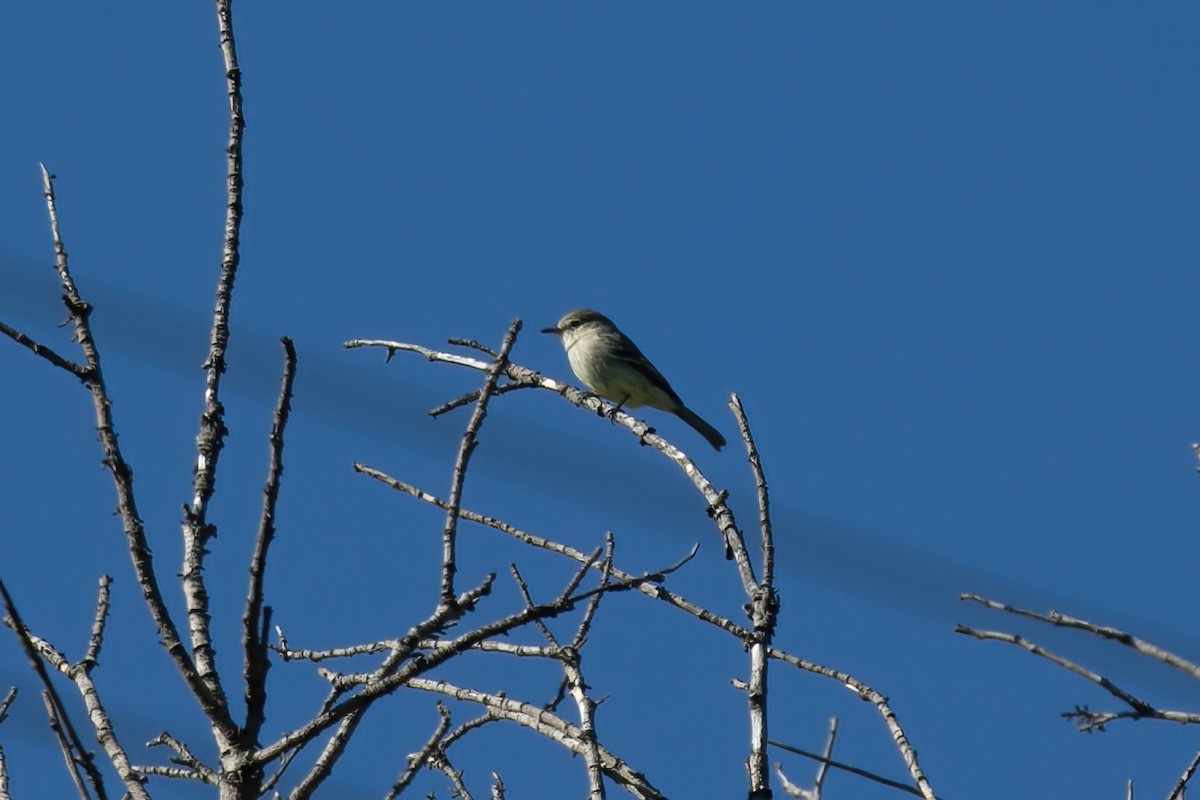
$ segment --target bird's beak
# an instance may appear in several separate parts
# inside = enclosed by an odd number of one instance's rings
[[[544,334],[549,334],[558,335],[562,332],[557,328],[547,328],[540,331]]]

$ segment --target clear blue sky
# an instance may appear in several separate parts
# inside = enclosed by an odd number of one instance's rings
[[[514,358],[557,378],[569,373],[557,343],[534,332],[575,306],[600,308],[634,337],[692,407],[734,439],[725,399],[735,390],[748,406],[774,494],[783,601],[780,646],[858,676],[891,697],[937,791],[950,800],[1121,796],[1132,778],[1141,797],[1164,797],[1198,746],[1195,731],[1146,722],[1083,737],[1057,715],[1077,704],[1120,709],[1108,695],[1014,649],[955,636],[955,621],[1024,632],[1165,708],[1196,709],[1200,687],[1115,649],[960,606],[964,590],[1131,629],[1195,660],[1200,479],[1189,444],[1200,437],[1200,372],[1196,370],[1200,177],[1200,7],[1193,3],[469,4],[241,2],[236,16],[246,95],[247,205],[226,399],[231,430],[215,511],[222,526],[211,567],[226,671],[233,672],[244,569],[257,515],[282,334],[297,340],[300,368],[270,599],[294,645],[324,647],[395,635],[432,606],[439,516],[350,473],[356,459],[445,494],[463,414],[431,422],[424,411],[472,387],[477,377],[416,359],[341,350],[347,338],[380,337],[438,345],[454,335],[495,343],[513,317],[527,321]],[[0,318],[68,352],[36,163],[56,172],[66,242],[106,357],[117,420],[157,557],[167,575],[177,570],[179,506],[187,500],[223,214],[225,95],[211,3],[8,3],[0,13],[0,72],[6,76],[0,144]],[[13,343],[0,342],[0,572],[33,625],[78,658],[86,641],[97,576],[115,575],[114,622],[98,679],[130,745],[169,730],[199,744],[205,729],[159,650],[134,587],[84,391]],[[498,402],[483,436],[466,505],[584,548],[612,529],[626,570],[657,570],[701,542],[701,557],[670,585],[735,616],[742,599],[698,498],[677,471],[618,430],[548,395],[519,394]],[[736,646],[636,597],[613,600],[593,642],[614,647],[626,625],[641,638],[584,664],[602,705],[601,736],[673,798],[744,796],[745,702],[727,683],[747,670]],[[843,719],[837,757],[900,779],[905,771],[875,713],[836,685],[775,671],[773,737],[818,750],[830,715]],[[456,755],[477,794],[500,768],[514,797],[581,796],[583,765],[516,729],[483,735]],[[434,725],[430,698],[404,695],[370,720],[329,796],[378,798]],[[0,732],[17,798],[69,794],[27,667],[11,639],[0,638],[0,690],[19,683],[25,694]],[[660,431],[696,456],[752,529],[754,488],[737,445],[715,455],[686,425],[650,412]],[[518,561],[551,593],[564,567],[469,531],[462,579]],[[304,664],[277,668],[269,731],[297,724],[315,704],[321,683]],[[542,702],[550,668],[498,680],[481,660],[452,677]],[[831,797],[896,797],[847,777],[832,777]],[[811,765],[781,757],[793,779],[809,781]],[[199,796],[159,783],[161,797]],[[507,589],[489,611],[512,607]]]

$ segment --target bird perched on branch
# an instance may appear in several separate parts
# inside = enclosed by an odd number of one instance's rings
[[[573,373],[589,390],[617,404],[619,408],[648,406],[674,414],[696,430],[717,450],[726,444],[725,437],[686,406],[664,377],[629,338],[619,330],[613,322],[602,314],[591,309],[579,309],[568,313],[560,319],[555,327],[544,329],[543,333],[557,335],[565,348]]]

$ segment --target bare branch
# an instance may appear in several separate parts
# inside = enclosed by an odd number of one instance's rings
[[[3,748],[0,748],[0,800],[11,800],[11,796],[9,792],[9,782],[6,759]]]
[[[760,459],[743,406],[736,394],[731,397],[730,406],[737,420],[756,482],[762,554],[762,580],[749,591],[751,602],[748,608],[753,627],[753,636],[744,642],[749,646],[750,674],[747,686],[747,698],[751,737],[750,752],[746,762],[751,800],[771,797],[769,765],[767,754],[769,709],[768,696],[769,647],[774,635],[779,604],[774,587],[774,549],[768,491]],[[739,540],[733,542],[735,559],[749,559]]]
[[[722,630],[745,642],[752,637],[750,631],[725,618],[710,611],[648,580],[638,584],[636,588],[643,594],[662,601]],[[528,545],[560,554],[581,563],[589,559],[588,555],[576,549],[529,533],[495,518],[460,508],[459,517],[494,529]],[[369,476],[393,488],[425,502],[444,509],[448,506],[445,501],[418,488],[362,464],[354,463],[355,471]],[[666,575],[676,570],[696,555],[698,548],[697,544],[681,562],[659,574]],[[611,575],[618,581],[633,580],[632,575],[613,566]],[[594,564],[593,569],[602,569],[602,564]]]
[[[1186,789],[1188,784],[1200,766],[1200,753],[1198,751],[1173,788],[1167,800],[1184,800]]]
[[[0,800],[12,800],[9,791],[9,780],[4,752],[2,747],[0,747]],[[9,709],[16,698],[18,692],[16,687],[12,687],[2,701],[0,701],[0,724],[2,724],[6,718]]]
[[[498,352],[474,340],[456,337],[452,337],[448,339],[448,343],[452,345],[465,347],[479,351],[490,355],[494,360],[499,356]]]
[[[448,730],[451,723],[450,713],[447,707],[439,701],[436,706],[439,717],[439,722],[433,733],[419,752],[408,756],[405,770],[401,774],[385,796],[385,800],[394,800],[411,782],[420,770],[430,759],[435,750],[441,747],[442,740]]]
[[[42,697],[50,728],[56,739],[63,757],[66,770],[70,775],[81,800],[91,800],[92,796],[80,773],[81,761],[77,756],[67,732],[68,723],[64,723],[64,718],[60,715],[54,699],[48,690],[43,690]],[[101,787],[96,795],[101,798],[105,796]],[[92,754],[86,753],[89,758]]]
[[[461,800],[472,800],[472,796],[462,780],[462,770],[455,770],[445,751],[439,751],[435,754],[433,767],[443,772],[449,780],[453,788],[453,795]]]
[[[64,293],[64,302],[74,324],[74,336],[84,355],[85,383],[92,396],[97,428],[104,453],[104,464],[111,471],[117,495],[118,507],[136,577],[162,643],[172,658],[177,669],[201,704],[206,707],[210,704],[208,691],[198,675],[190,654],[184,646],[162,595],[133,489],[133,471],[122,455],[115,431],[111,400],[107,393],[99,352],[90,327],[91,306],[81,298],[71,274],[66,251],[60,232],[53,177],[42,164],[43,185],[56,257],[56,267]]]
[[[268,653],[268,637],[269,623],[263,616],[265,574],[267,555],[275,534],[276,509],[283,471],[284,434],[289,417],[296,369],[296,351],[291,339],[281,338],[285,353],[282,381],[269,440],[270,450],[268,474],[264,491],[264,502],[250,568],[250,580],[243,620],[243,674],[247,701],[246,718],[242,733],[243,742],[249,747],[257,746],[258,737],[265,719],[266,679],[270,664]]]
[[[1023,609],[968,593],[960,594],[960,600],[978,603],[988,608],[1035,620],[1058,627],[1064,627],[1089,632],[1101,638],[1117,642],[1153,659],[1160,661],[1183,672],[1194,679],[1200,680],[1200,666],[1171,652],[1152,644],[1119,629],[1097,625],[1053,611],[1043,614]]]
[[[64,658],[48,647],[49,654],[57,657],[57,662],[51,660],[41,646],[43,642],[33,635],[20,616],[13,600],[4,583],[0,579],[0,592],[6,611],[5,623],[16,634],[25,654],[44,689],[43,695],[52,729],[58,738],[70,771],[82,798],[91,797],[76,767],[83,769],[91,789],[99,800],[107,798],[101,774],[95,764],[93,754],[87,750],[65,710],[62,700],[50,679],[43,657],[57,669],[62,669],[66,675],[70,667]],[[118,764],[114,761],[129,793],[137,800],[147,800],[135,774],[121,773]],[[107,751],[112,744],[120,751],[114,737],[110,736],[109,741],[101,740]],[[81,675],[90,683],[84,670],[76,668],[75,672]],[[96,724],[97,739],[102,736],[101,726]],[[108,722],[101,710],[101,721]]]
[[[730,407],[733,411],[746,446],[747,456],[756,484],[759,513],[759,522],[763,560],[761,568],[762,576],[761,585],[769,590],[773,587],[774,575],[774,548],[769,493],[759,453],[754,439],[740,398],[735,393],[731,398]]]
[[[824,782],[826,778],[830,761],[836,740],[838,731],[838,719],[835,717],[830,719],[830,727],[823,758],[814,781],[814,789],[817,795],[817,800],[820,800],[820,797]]]
[[[955,632],[983,640],[999,641],[1019,647],[1034,655],[1041,657],[1099,686],[1129,706],[1132,711],[1123,713],[1096,713],[1080,707],[1063,715],[1076,721],[1082,731],[1103,730],[1106,724],[1117,719],[1131,719],[1150,718],[1189,724],[1200,724],[1200,714],[1157,709],[1147,702],[1122,689],[1103,676],[1019,636],[998,632],[976,630],[960,624],[955,626]]]
[[[568,687],[579,714],[580,723],[578,736],[587,771],[589,787],[589,800],[604,800],[605,796],[602,764],[598,739],[595,727],[595,715],[596,703],[590,696],[580,668],[580,657],[577,648],[565,648],[562,659]]]
[[[211,768],[201,762],[184,743],[164,731],[154,739],[147,742],[147,747],[166,747],[172,750],[176,754],[171,761],[188,769],[194,779],[213,785],[217,784],[216,773]]]
[[[438,693],[463,701],[478,703],[489,709],[492,714],[529,728],[558,743],[577,755],[584,755],[584,745],[581,739],[581,729],[568,723],[545,709],[498,695],[493,695],[467,688],[461,688],[447,682],[417,678],[409,682],[410,688]],[[664,800],[663,795],[648,782],[644,775],[632,769],[623,761],[601,746],[599,750],[600,763],[605,775],[634,797],[643,800]]]
[[[936,800],[936,797],[919,763],[916,751],[911,744],[887,698],[877,691],[848,674],[804,660],[772,647],[769,652],[770,657],[781,660],[799,669],[838,681],[864,700],[873,703],[891,733],[894,743],[908,767],[910,775],[914,781],[918,794],[926,800]]]
[[[204,404],[196,440],[197,454],[191,503],[185,510],[183,528],[184,553],[182,579],[195,669],[208,694],[204,710],[213,724],[219,750],[224,751],[235,746],[238,734],[218,672],[210,628],[209,599],[204,573],[207,543],[216,534],[216,526],[208,520],[208,509],[215,487],[217,467],[227,431],[220,395],[221,381],[225,371],[233,290],[240,259],[240,228],[243,211],[243,132],[245,125],[242,109],[241,75],[237,55],[230,0],[217,0],[216,7],[220,44],[225,67],[226,91],[229,103],[229,136],[226,152],[227,158],[226,213],[223,251],[217,286],[208,354],[204,364],[205,380]]]
[[[576,651],[580,650],[583,646],[603,595],[597,594],[589,603],[570,645],[572,649]],[[600,586],[608,584],[613,568],[612,564],[615,547],[615,541],[612,533],[606,533],[605,540],[605,554],[601,564],[601,573]],[[690,555],[670,570],[677,569],[689,560]]]
[[[504,337],[499,353],[487,370],[484,385],[472,416],[462,437],[454,469],[443,533],[443,557],[441,587],[441,604],[448,605],[455,603],[454,578],[456,570],[456,546],[458,514],[462,491],[471,455],[476,445],[478,431],[486,416],[488,403],[497,381],[507,362],[508,355],[521,328],[521,320],[514,320]]]
[[[102,644],[105,626],[109,610],[109,587],[113,578],[105,575],[100,578],[96,611],[85,656],[81,664],[85,670],[91,671],[96,666]]]
[[[53,365],[70,373],[83,381],[88,377],[88,370],[84,367],[63,357],[51,348],[37,342],[26,335],[0,321],[0,332],[44,359]]]
[[[14,685],[0,702],[0,725],[6,720],[8,711],[18,695],[18,690]]]
[[[477,389],[453,400],[447,402],[429,411],[430,416],[436,418],[456,409],[470,404],[477,401],[481,393]],[[500,396],[518,390],[532,388],[529,384],[515,383],[508,383],[495,388],[492,396]]]
[[[534,604],[528,586],[516,564],[512,563],[510,567],[510,571],[527,608],[533,608]],[[532,623],[542,634],[549,644],[557,648],[560,644],[552,632],[542,620],[536,618]],[[544,652],[545,648],[537,648]]]

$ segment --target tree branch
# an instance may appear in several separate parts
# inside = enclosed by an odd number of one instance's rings
[[[268,475],[264,489],[264,502],[250,568],[250,581],[243,619],[243,671],[247,709],[241,740],[247,748],[257,747],[259,734],[265,719],[266,681],[269,668],[268,641],[269,620],[263,619],[264,583],[267,555],[275,534],[276,509],[283,471],[284,434],[289,417],[296,369],[296,351],[291,339],[284,336],[281,340],[285,353],[282,381],[269,440],[270,448]]]

